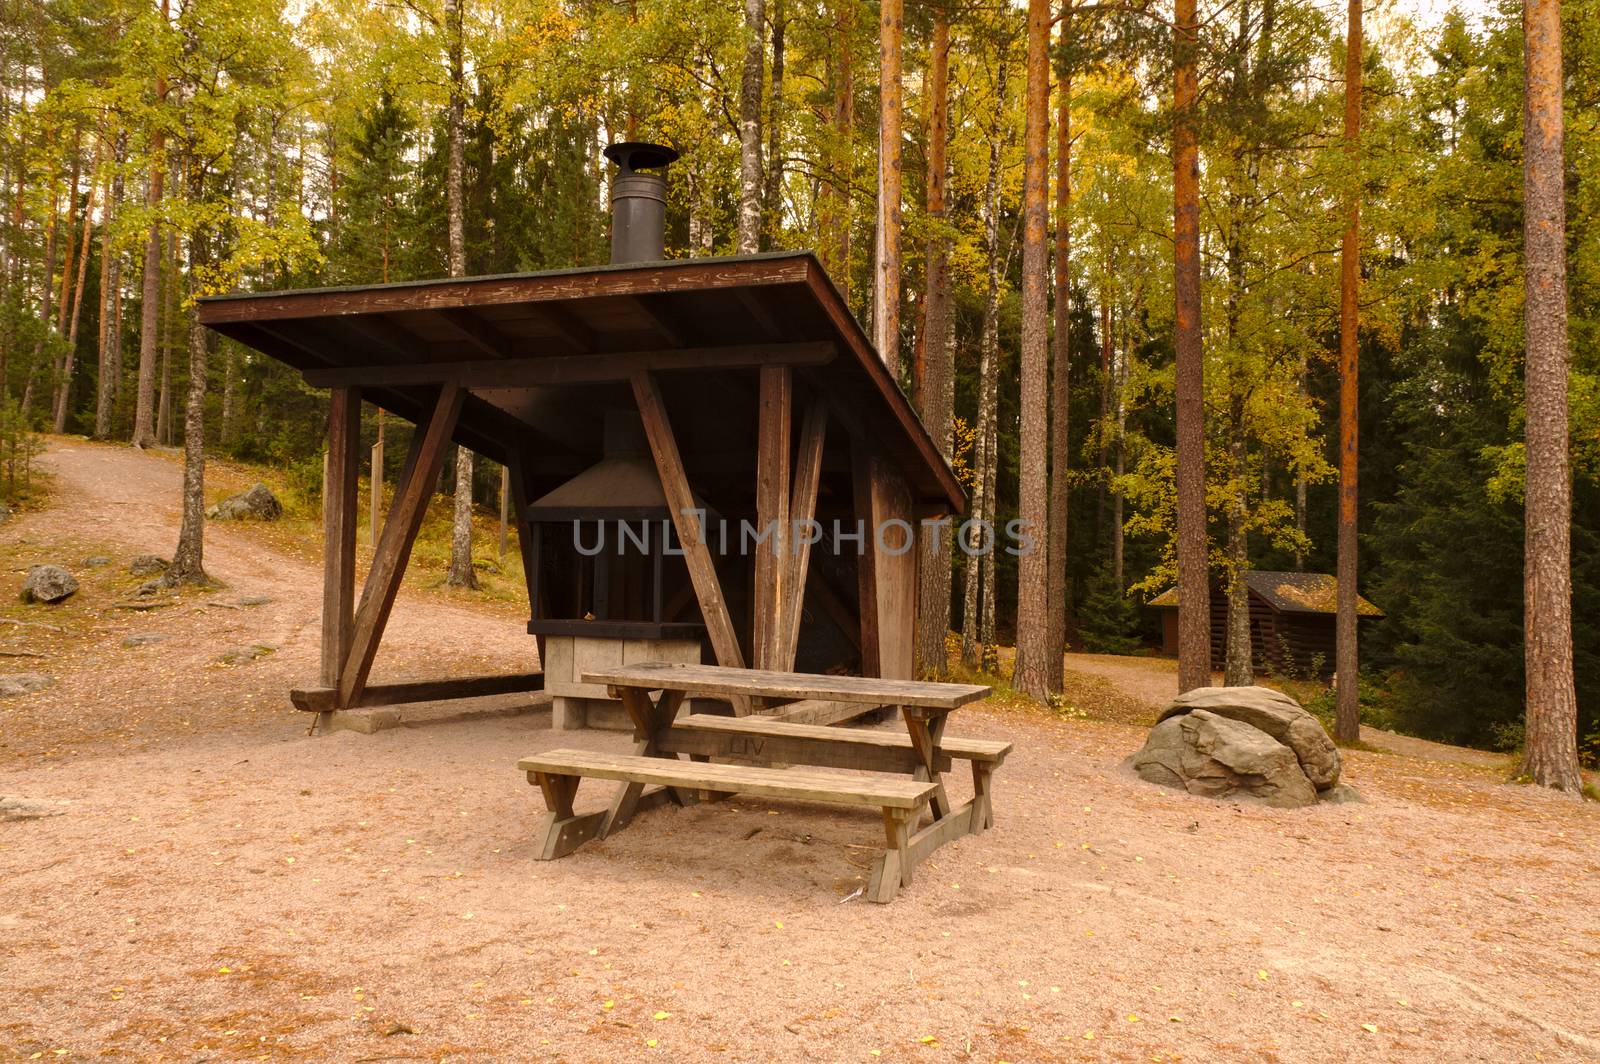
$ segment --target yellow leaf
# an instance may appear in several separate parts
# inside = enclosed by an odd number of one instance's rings
[[[671,1014],[665,1011],[658,1011],[653,1015],[653,1019],[659,1021],[669,1019]]]
[[[657,1046],[657,1039],[648,1039],[646,1042],[647,1047],[654,1048]]]
[[[1373,1024],[1362,1024],[1362,1029],[1369,1033],[1376,1034],[1378,1031],[1378,1027]]]
[[[608,1000],[602,1003],[601,1008],[604,1010],[609,1010],[614,1008],[615,1002],[612,1000]]]
[[[1134,1023],[1140,1022],[1140,1017],[1136,1014],[1129,1013],[1126,1018],[1127,1022]]]
[[[937,1045],[939,1040],[934,1036],[929,1035],[927,1036],[923,1036],[918,1040],[925,1045]]]
[[[1086,1040],[1092,1040],[1095,1038],[1095,1034],[1093,1030],[1086,1030],[1082,1037]]]

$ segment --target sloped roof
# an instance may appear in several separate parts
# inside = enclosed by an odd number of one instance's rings
[[[961,512],[967,500],[956,475],[816,258],[809,252],[780,252],[724,258],[687,259],[495,276],[205,297],[198,301],[198,319],[208,327],[303,371],[312,384],[334,371],[371,371],[359,384],[365,399],[413,420],[431,408],[431,392],[404,376],[408,368],[457,362],[482,369],[502,360],[557,360],[567,367],[591,358],[624,357],[641,352],[754,350],[758,361],[764,348],[826,345],[838,355],[802,370],[807,386],[900,469],[918,503],[936,510]],[[603,408],[633,403],[625,385],[582,379],[569,383],[472,387],[455,433],[456,441],[501,462],[514,447],[579,469],[599,458]],[[754,465],[755,403],[739,374],[714,368],[665,375],[663,383],[685,451],[741,448]]]
[[[1247,587],[1278,611],[1332,615],[1336,613],[1337,581],[1334,575],[1322,573],[1259,571],[1251,570],[1244,574]],[[1175,586],[1151,600],[1149,605],[1156,608],[1176,608],[1178,604],[1178,590]],[[1358,594],[1357,616],[1383,617],[1383,611]]]

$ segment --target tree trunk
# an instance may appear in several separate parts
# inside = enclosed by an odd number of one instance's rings
[[[873,343],[892,376],[898,378],[900,371],[900,287],[902,216],[902,92],[903,0],[880,0],[880,87],[878,173],[878,202],[874,264],[873,321]]]
[[[1224,685],[1229,686],[1248,686],[1254,683],[1248,586],[1244,577],[1249,565],[1246,523],[1248,505],[1245,486],[1247,456],[1244,438],[1245,397],[1236,387],[1230,398],[1230,420],[1232,428],[1229,445],[1231,463],[1230,478],[1234,488],[1228,512],[1226,549],[1228,564]]]
[[[1179,692],[1210,684],[1210,638],[1203,407],[1204,390],[1201,315],[1197,117],[1198,78],[1197,69],[1198,26],[1195,0],[1175,0],[1174,35],[1174,243],[1177,548],[1179,603]]]
[[[1526,78],[1524,121],[1526,400],[1525,594],[1526,748],[1522,771],[1537,784],[1569,792],[1580,792],[1583,783],[1576,752],[1576,705],[1571,624],[1571,484],[1569,464],[1567,310],[1563,141],[1564,137],[1562,44],[1559,0],[1525,0],[1523,7]]]
[[[852,44],[854,25],[855,0],[834,0],[838,5],[837,28],[838,50],[836,60],[833,121],[836,158],[834,167],[836,183],[834,193],[836,208],[834,236],[834,261],[830,266],[830,273],[844,300],[849,301],[851,244],[854,111],[854,78]]]
[[[78,260],[77,276],[67,336],[67,349],[60,381],[58,382],[53,414],[53,431],[58,434],[64,433],[72,380],[76,366],[77,340],[93,230],[92,217],[95,195],[93,176],[95,165],[90,166],[90,188],[84,211],[83,234]]]
[[[1131,342],[1130,338],[1132,314],[1126,306],[1121,317],[1122,341],[1114,375],[1112,394],[1114,407],[1112,451],[1113,455],[1111,494],[1112,500],[1111,539],[1112,569],[1114,584],[1119,594],[1126,594],[1125,553],[1125,496],[1120,479],[1125,471],[1126,390]]]
[[[1341,246],[1339,466],[1336,597],[1336,702],[1335,739],[1352,743],[1360,739],[1358,625],[1358,576],[1359,347],[1358,342],[1360,274],[1359,249],[1360,184],[1354,175],[1346,202],[1347,222]],[[1361,70],[1363,43],[1361,0],[1349,0],[1348,17],[1344,121],[1345,149],[1359,176],[1359,137],[1361,106]]]
[[[1044,702],[1059,685],[1062,664],[1050,661],[1048,606],[1048,313],[1047,238],[1048,231],[1049,23],[1049,0],[1029,0],[1024,151],[1020,369],[1019,518],[1026,535],[1035,542],[1019,544],[1015,666],[1012,683],[1019,692]]]
[[[973,460],[976,484],[972,499],[971,519],[977,523],[967,539],[963,594],[962,663],[966,669],[979,669],[985,666],[984,646],[989,638],[979,620],[980,590],[984,591],[985,613],[992,594],[992,560],[995,547],[992,526],[994,479],[992,473],[990,436],[996,418],[998,346],[998,321],[1001,275],[999,248],[999,203],[1003,139],[1002,129],[997,122],[991,131],[989,163],[984,202],[984,220],[988,286],[985,299],[980,348],[978,411]],[[998,61],[996,114],[1003,113],[1006,81],[1006,64],[1003,54]],[[991,531],[986,534],[984,522],[989,520]],[[992,634],[992,622],[986,632]]]
[[[745,46],[740,87],[739,128],[740,148],[740,187],[736,250],[738,254],[751,254],[760,250],[762,213],[761,206],[763,175],[761,153],[761,102],[764,65],[764,34],[765,0],[744,0],[745,24]]]
[[[919,388],[922,419],[947,459],[952,446],[953,366],[946,219],[949,27],[941,8],[936,8],[929,56],[926,209],[930,230],[926,256],[925,342],[924,371]],[[950,615],[952,528],[926,528],[919,540],[919,594],[917,620],[917,674],[936,677],[948,671],[945,641]]]
[[[182,517],[179,540],[170,566],[162,578],[166,584],[209,584],[210,580],[203,568],[204,494],[205,451],[204,446],[204,411],[208,370],[207,331],[194,314],[189,324],[189,380],[185,414],[183,495]],[[207,247],[204,234],[198,229],[190,235],[189,252],[190,276],[195,276],[206,261]],[[200,189],[194,188],[193,193],[196,200],[200,199]],[[190,184],[199,184],[197,177]]]
[[[102,440],[108,438],[110,431],[110,415],[114,384],[111,374],[111,343],[116,301],[120,295],[113,291],[113,262],[116,257],[111,244],[111,228],[117,204],[116,184],[114,180],[108,183],[102,225],[101,258],[99,284],[100,297],[97,318],[97,349],[95,423],[93,437]]]
[[[166,252],[167,280],[164,286],[164,298],[160,377],[157,407],[157,440],[163,446],[171,446],[173,442],[172,421],[172,370],[178,348],[177,311],[182,280],[178,264],[178,244],[176,231],[169,231]]]
[[[152,135],[146,200],[152,216],[145,246],[141,300],[141,338],[132,446],[143,449],[154,444],[154,392],[156,365],[157,319],[161,258],[161,229],[158,212],[161,204],[165,145],[164,135],[159,129]],[[158,106],[165,104],[168,88],[165,78],[158,74],[155,80],[155,93]],[[169,0],[162,0],[162,18],[165,23],[169,16]],[[195,251],[191,248],[191,260]]]
[[[111,246],[112,223],[121,210],[124,188],[121,166],[126,156],[126,133],[119,133],[114,156],[114,174],[106,219],[103,252],[107,262],[107,279],[102,291],[102,368],[97,382],[96,423],[95,436],[107,440],[114,434],[116,405],[121,389],[122,253]]]
[[[1067,577],[1070,468],[1070,293],[1071,125],[1070,121],[1071,75],[1063,72],[1058,82],[1056,145],[1056,177],[1054,271],[1055,284],[1054,327],[1052,343],[1050,479],[1049,508],[1048,646],[1054,660],[1064,661],[1068,609],[1070,596]],[[1071,1],[1065,0],[1062,9],[1062,37],[1070,31]]]
[[[141,326],[135,416],[132,444],[139,449],[151,446],[156,442],[154,419],[155,387],[159,331],[158,312],[160,293],[162,236],[159,221],[153,219],[146,239],[141,296]],[[162,195],[163,175],[162,164],[157,153],[151,165],[147,195],[147,205],[152,212],[159,210]],[[162,148],[162,136],[158,133],[152,139],[156,153]],[[165,87],[158,82],[158,94]]]
[[[767,248],[775,247],[782,227],[782,187],[783,167],[781,137],[782,129],[780,117],[783,106],[787,18],[784,0],[774,0],[772,16],[772,68],[767,119],[767,148],[765,162],[766,169],[763,193],[763,221],[768,231]]]
[[[464,225],[464,122],[465,97],[463,0],[446,0],[446,16],[449,45],[448,180],[448,267],[451,277],[466,276]],[[478,584],[472,566],[471,492],[473,473],[473,454],[467,447],[458,447],[456,458],[456,491],[449,568],[446,581],[448,586],[478,589]]]

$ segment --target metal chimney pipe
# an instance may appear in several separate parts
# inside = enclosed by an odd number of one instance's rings
[[[639,171],[665,168],[680,156],[672,147],[648,143],[625,142],[610,145],[604,149],[605,156],[618,166],[620,172],[613,178],[611,195],[612,213],[612,264],[661,261],[664,257],[666,178],[663,173],[645,173]]]

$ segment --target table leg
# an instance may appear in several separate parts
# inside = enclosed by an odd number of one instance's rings
[[[634,725],[635,741],[634,755],[677,760],[678,754],[664,752],[658,748],[655,737],[660,730],[670,726],[685,698],[684,692],[667,690],[653,703],[646,691],[634,688],[622,688],[618,693]],[[600,832],[602,839],[625,826],[635,814],[643,794],[644,785],[635,781],[620,784]],[[692,799],[675,788],[666,788],[666,793],[680,807]]]
[[[929,717],[922,714],[912,707],[902,707],[902,714],[916,754],[922,765],[912,773],[917,780],[935,783],[936,787],[930,802],[933,820],[941,820],[949,814],[951,806],[943,785],[938,766],[939,746],[948,716],[942,713]]]

